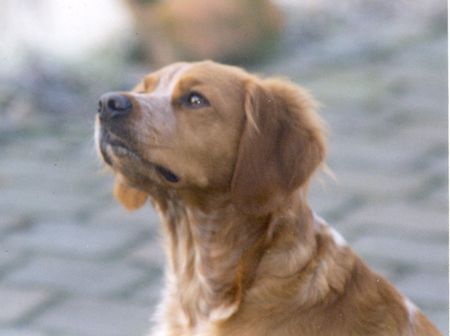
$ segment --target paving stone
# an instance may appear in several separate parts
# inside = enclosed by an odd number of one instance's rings
[[[413,174],[377,170],[373,172],[367,173],[363,171],[341,172],[339,174],[339,187],[348,192],[354,193],[358,195],[366,201],[374,201],[381,200],[388,201],[390,200],[395,201],[400,199],[404,199],[411,194],[418,193],[424,182],[424,177]]]
[[[50,257],[35,257],[30,263],[18,269],[13,271],[5,277],[4,281],[8,284],[18,284],[22,286],[28,286],[44,288],[78,294],[100,295],[104,296],[117,294],[145,278],[145,272],[135,267],[132,267],[122,263],[108,262],[93,262]]]
[[[436,121],[439,125],[427,123],[415,123],[404,128],[398,130],[397,136],[410,144],[411,147],[416,148],[418,147],[421,148],[426,144],[440,144],[445,145],[447,142],[447,128],[446,124],[441,121],[443,120],[437,119]],[[444,154],[445,157],[448,156]]]
[[[8,190],[8,192],[0,193],[0,212],[10,214],[20,214],[28,217],[51,218],[67,218],[67,216],[73,216],[89,206],[89,199],[82,197],[76,194],[67,194],[50,189],[52,188],[42,186],[41,188],[28,188]]]
[[[431,320],[437,327],[441,332],[443,336],[444,335],[448,334],[449,328],[449,318],[448,309],[446,309],[434,310],[425,308],[423,311]]]
[[[350,222],[362,227],[370,228],[371,232],[379,234],[386,234],[413,238],[425,241],[425,239],[441,241],[445,243],[448,235],[448,216],[446,212],[434,210],[419,206],[411,206],[411,204],[406,204],[402,202],[392,203],[373,203],[349,213],[341,222]]]
[[[369,261],[376,260],[390,262],[394,262],[414,269],[418,269],[422,272],[434,271],[446,274],[448,267],[448,249],[447,244],[432,244],[414,241],[406,238],[385,236],[386,235],[366,235],[355,241],[352,246],[360,255]]]
[[[440,118],[438,117],[445,115],[447,108],[441,103],[446,100],[445,82],[441,79],[443,78],[437,74],[422,73],[411,80],[406,80],[403,89],[404,90],[403,94],[397,94],[393,103],[393,109],[403,111],[410,121],[419,121],[422,123],[430,123],[438,126],[438,131],[445,129],[437,122]],[[427,81],[427,86],[423,85],[422,81]],[[410,112],[414,110],[414,114]]]
[[[166,261],[166,257],[164,252],[163,247],[162,239],[150,239],[145,241],[142,245],[134,249],[128,256],[128,260],[150,266],[155,267],[162,268]]]
[[[431,177],[439,179],[439,187],[442,187],[448,189],[448,172],[449,162],[447,154],[449,149],[447,144],[438,143],[427,153],[427,157],[423,158],[417,158],[415,166],[419,169],[423,169]],[[436,189],[436,185],[430,183],[429,188],[432,189]]]
[[[126,261],[138,265],[146,270],[148,277],[141,285],[130,289],[128,296],[135,302],[139,302],[147,304],[151,306],[153,312],[155,307],[160,301],[164,286],[163,279],[164,278],[163,271],[166,264],[166,257],[164,253],[162,245],[158,241],[152,240],[146,241],[140,246],[134,250],[127,256]]]
[[[163,288],[163,277],[161,272],[153,277],[148,283],[148,284],[132,292],[130,296],[133,302],[145,304],[150,307],[149,312],[154,312],[156,308],[158,303],[162,300]]]
[[[449,207],[449,193],[448,186],[443,186],[438,188],[431,191],[422,202],[424,206],[431,210],[437,211],[441,213],[448,213]]]
[[[1,218],[0,216],[0,234],[4,234],[12,231],[16,231],[21,229],[25,227],[29,224],[29,220],[28,220],[22,216],[15,216],[4,214],[3,213]]]
[[[66,333],[71,335],[88,336],[141,336],[146,334],[150,326],[150,312],[147,306],[133,304],[125,302],[119,302],[83,299],[74,299],[66,302],[52,310],[50,310],[41,316],[37,322],[37,324],[48,330],[52,330],[58,335]]]
[[[448,284],[448,277],[444,274],[439,274],[428,272],[425,273],[419,272],[404,276],[403,278],[396,282],[397,288],[420,306],[425,306],[429,308],[435,307],[448,308],[448,299],[449,295]],[[445,264],[445,268],[448,269],[448,268]]]
[[[365,261],[371,270],[375,272],[385,278],[392,283],[394,283],[404,275],[404,273],[410,271],[409,268],[402,264],[400,264],[398,260],[383,260],[371,258],[365,258]]]
[[[339,107],[348,104],[354,107],[363,105],[366,100],[379,92],[382,87],[379,75],[370,71],[367,67],[360,67],[356,66],[349,68],[342,68],[329,71],[326,76],[318,76],[308,83],[308,87],[322,100],[327,103],[324,109],[330,106],[328,102],[339,103]],[[355,119],[355,122],[365,122],[362,118],[359,121]],[[348,83],[343,86],[342,83]]]
[[[308,200],[313,210],[320,215],[330,221],[335,221],[335,213],[340,213],[357,207],[359,202],[355,200],[352,193],[350,193],[342,187],[340,180],[335,180],[331,177],[318,175],[312,183],[308,195]]]
[[[49,335],[43,332],[35,330],[33,327],[33,329],[25,328],[15,328],[1,327],[0,325],[0,335],[5,336],[49,336]],[[64,335],[59,335],[62,336]]]
[[[23,202],[21,205],[27,204],[26,209],[35,205],[38,207],[44,205],[44,203],[49,197],[56,196],[54,205],[59,205],[58,196],[63,199],[70,197],[72,184],[68,169],[64,167],[56,169],[47,167],[43,170],[42,166],[52,166],[56,163],[35,162],[25,171],[19,169],[7,176],[9,182],[7,186],[8,190],[6,194],[1,196],[0,201],[6,205],[9,203],[11,198],[18,197],[18,193],[24,190],[28,191],[29,195],[21,195]],[[22,162],[21,164],[19,160],[13,164],[20,165],[27,165],[29,162]],[[36,171],[39,171],[39,179],[36,175]],[[44,207],[46,210],[48,207]]]
[[[391,145],[387,151],[385,146],[380,145],[369,139],[365,135],[353,136],[349,135],[335,140],[330,145],[330,157],[329,162],[331,169],[339,171],[351,171],[357,172],[362,171],[369,174],[375,171],[381,172],[386,171],[398,173],[403,172],[408,169],[417,156],[417,150],[411,147],[403,148],[393,148]]]
[[[9,270],[12,266],[22,264],[24,261],[24,255],[14,250],[10,250],[2,246],[0,249],[0,278],[4,273],[5,271]]]
[[[129,230],[144,230],[154,232],[154,230],[159,230],[160,222],[159,216],[158,216],[149,203],[145,204],[141,209],[131,212],[127,210],[113,199],[112,194],[108,204],[103,208],[97,210],[89,220],[88,223],[97,226],[113,227],[116,226],[127,228]]]
[[[42,290],[23,289],[23,288],[18,289],[10,287],[0,286],[0,296],[3,304],[0,307],[0,323],[13,323],[22,319],[33,310],[49,301],[50,297],[49,292]]]
[[[87,226],[83,226],[75,223],[49,223],[33,224],[28,230],[24,230],[10,235],[5,241],[3,246],[10,249],[28,251],[38,251],[49,252],[54,254],[71,255],[76,255],[86,257],[104,257],[121,250],[137,241],[139,237],[137,231],[128,230],[124,227],[121,229],[99,228]]]

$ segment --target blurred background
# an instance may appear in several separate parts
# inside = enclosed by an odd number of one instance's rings
[[[0,336],[104,336],[144,335],[150,325],[149,319],[161,291],[161,273],[164,258],[158,243],[159,220],[151,207],[129,214],[112,200],[112,177],[104,173],[94,151],[93,128],[98,96],[107,91],[129,89],[146,73],[176,60],[195,60],[208,58],[239,65],[257,73],[286,76],[310,89],[322,103],[321,113],[329,125],[329,165],[337,177],[337,182],[320,175],[312,189],[310,197],[313,208],[332,224],[373,268],[388,278],[435,322],[444,335],[448,334],[448,211],[447,5],[445,1],[319,0],[93,0],[3,0],[0,18],[0,298]]]

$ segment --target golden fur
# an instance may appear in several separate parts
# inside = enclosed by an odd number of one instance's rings
[[[326,150],[323,124],[315,111],[316,105],[312,97],[303,89],[285,80],[260,78],[237,68],[209,62],[177,63],[149,75],[131,92],[117,93],[128,98],[132,105],[131,111],[120,118],[111,118],[101,109],[97,122],[97,138],[100,152],[116,175],[115,197],[130,210],[144,205],[147,196],[162,218],[168,260],[165,295],[156,317],[156,325],[153,335],[259,336],[264,335],[329,336],[395,336],[440,335],[421,312],[384,279],[370,270],[334,230],[310,210],[306,196],[307,184],[312,174],[323,162]],[[185,103],[190,91],[200,94],[207,99],[195,107]]]

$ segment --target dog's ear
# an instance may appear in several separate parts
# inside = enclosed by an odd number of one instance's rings
[[[120,174],[116,174],[115,181],[113,190],[113,194],[116,199],[127,209],[131,211],[136,210],[143,206],[145,204],[147,197],[148,197],[146,193],[132,187],[128,184]]]
[[[247,82],[245,104],[246,122],[241,139],[231,187],[232,198],[235,205],[242,211],[252,215],[264,215],[280,207],[295,190],[306,184],[310,176],[323,160],[325,155],[325,144],[323,123],[315,112],[316,104],[312,97],[304,90],[291,83],[280,80],[265,80]]]

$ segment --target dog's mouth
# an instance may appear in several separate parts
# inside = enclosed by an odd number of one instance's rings
[[[107,144],[111,149],[115,156],[120,157],[129,157],[136,160],[140,159],[140,157],[135,151],[131,150],[128,146],[123,143],[119,141],[112,141]]]
[[[133,149],[121,139],[111,134],[106,130],[102,129],[100,134],[99,149],[104,161],[110,166],[113,166],[113,157],[121,159],[130,160],[140,163],[151,170],[156,171],[158,175],[162,176],[167,182],[174,183],[179,182],[179,177],[169,169],[161,165],[149,161],[142,157],[137,151]]]
[[[164,167],[159,165],[155,165],[156,171],[168,181],[168,182],[175,183],[179,181],[179,177],[176,175],[170,170]]]
[[[108,165],[112,166],[113,164],[112,156],[120,158],[124,158],[128,157],[137,160],[139,159],[139,155],[121,140],[115,136],[108,132],[102,128],[99,141],[99,149],[104,160]]]

